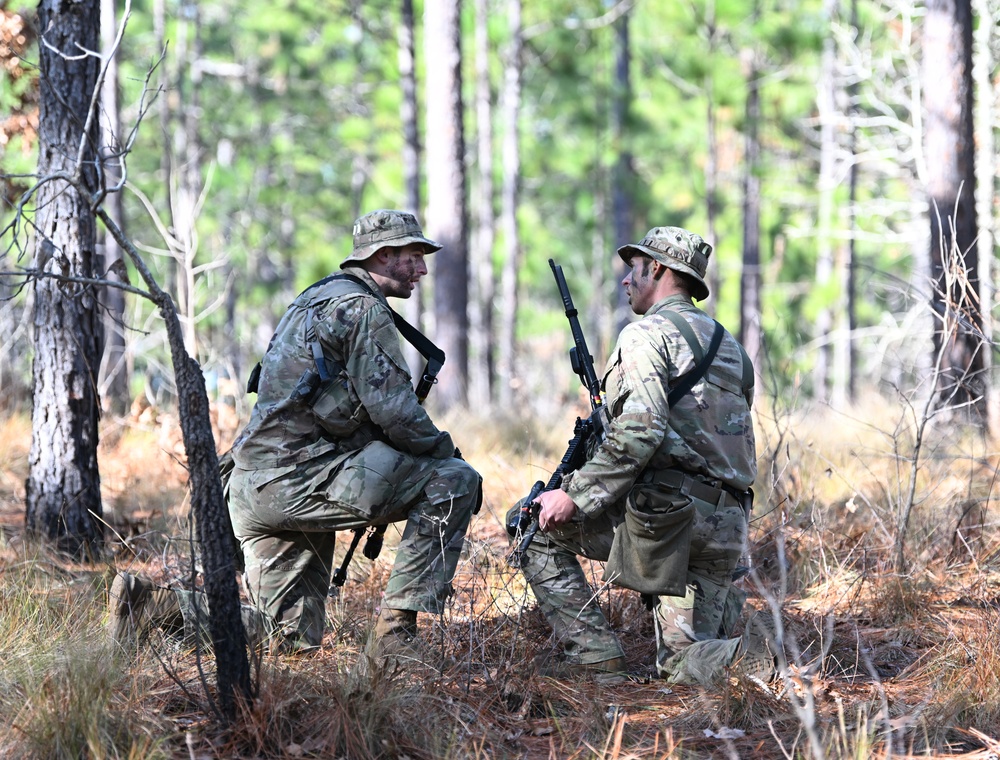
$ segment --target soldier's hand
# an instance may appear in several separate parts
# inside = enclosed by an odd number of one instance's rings
[[[574,501],[561,489],[557,489],[544,492],[535,500],[540,504],[540,508],[538,520],[540,529],[546,531],[570,522],[577,512],[577,507]]]

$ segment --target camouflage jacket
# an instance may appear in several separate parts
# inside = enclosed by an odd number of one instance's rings
[[[449,458],[456,449],[449,434],[438,429],[418,402],[387,301],[368,273],[353,266],[349,272],[367,282],[374,295],[350,280],[327,278],[300,294],[282,318],[262,362],[257,401],[248,424],[232,447],[235,464],[243,469],[286,468],[335,451],[345,456],[378,439],[410,455]],[[331,380],[326,383],[320,382],[312,346],[317,338]]]
[[[704,348],[709,345],[715,322],[685,296],[670,296],[653,305],[641,320],[625,326],[609,359],[602,383],[611,422],[605,439],[585,465],[567,477],[562,487],[585,514],[593,516],[624,500],[634,483],[646,472],[677,468],[708,480],[718,480],[741,491],[749,488],[756,476],[756,453],[749,399],[742,394],[742,353],[736,340],[726,331],[716,356],[703,378],[671,410],[666,398],[675,380],[695,367],[695,358],[686,340],[662,312],[670,308],[687,320]]]

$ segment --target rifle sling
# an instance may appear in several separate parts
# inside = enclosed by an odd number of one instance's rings
[[[667,401],[670,408],[674,407],[679,400],[685,396],[704,375],[714,359],[721,343],[724,331],[722,326],[717,320],[707,353],[701,346],[688,322],[678,313],[668,309],[659,312],[672,322],[685,339],[692,351],[697,363],[695,367],[680,378],[678,383],[669,391]]]
[[[431,388],[437,381],[437,375],[440,371],[445,361],[445,353],[415,327],[409,323],[392,308],[387,306],[393,319],[395,325],[401,336],[417,350],[426,361],[425,367],[416,388],[416,394],[421,405],[426,398]],[[351,281],[360,286],[371,295],[376,295],[367,283],[357,276],[347,273],[340,273],[326,279],[343,279]]]
[[[387,306],[393,319],[394,324],[402,337],[414,347],[426,360],[425,368],[414,390],[421,405],[432,387],[437,381],[437,376],[445,361],[445,353],[394,310]],[[312,329],[313,311],[309,310],[306,319],[306,333],[314,335],[309,345],[321,382],[327,383],[331,377],[321,346]],[[311,286],[307,290],[336,279],[348,280],[360,286],[369,294],[377,297],[371,287],[362,279],[349,273],[339,273],[325,278]],[[247,385],[247,392],[256,394],[262,362],[258,362],[253,369]],[[273,342],[273,336],[268,351]]]

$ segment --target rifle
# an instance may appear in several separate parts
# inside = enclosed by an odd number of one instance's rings
[[[572,368],[587,389],[592,410],[591,415],[585,419],[578,417],[564,456],[547,483],[536,481],[518,512],[508,522],[506,529],[516,545],[507,558],[509,565],[522,568],[524,554],[539,529],[538,516],[540,506],[536,500],[541,493],[559,488],[565,476],[582,466],[587,461],[587,450],[592,437],[599,443],[604,438],[604,404],[592,357],[588,350],[581,326],[561,267],[549,258],[549,264],[553,272],[564,306],[575,344],[570,350],[570,359]]]

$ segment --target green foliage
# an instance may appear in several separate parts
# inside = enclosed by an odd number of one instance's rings
[[[523,5],[525,43],[520,126],[522,289],[519,335],[532,336],[560,321],[544,314],[559,307],[546,263],[551,256],[565,265],[580,301],[610,308],[617,294],[613,231],[611,183],[623,154],[628,157],[633,237],[660,223],[707,231],[708,116],[713,112],[716,160],[715,266],[720,276],[715,312],[734,332],[739,326],[747,58],[753,51],[758,62],[761,207],[762,319],[776,380],[785,385],[812,363],[810,325],[818,311],[837,303],[839,284],[815,288],[818,156],[815,100],[821,47],[834,34],[820,1],[748,3],[733,0],[635,4],[628,12],[631,98],[621,138],[614,136],[610,115],[623,92],[616,79],[617,37],[615,14],[600,0],[558,1]],[[196,290],[202,361],[244,366],[261,354],[276,321],[295,293],[334,270],[349,250],[351,221],[363,209],[404,204],[398,58],[399,5],[391,2],[262,3],[221,0],[199,4],[200,79],[193,79],[193,16],[182,0],[166,0],[166,54],[151,82],[165,84],[146,115],[129,161],[129,180],[170,227],[171,186],[163,173],[166,152],[175,173],[185,159],[173,150],[185,106],[196,92],[204,204],[197,219],[199,280]],[[844,173],[835,198],[835,239],[843,246],[853,210],[859,235],[857,279],[867,295],[857,303],[860,327],[902,322],[913,265],[912,239],[900,235],[916,214],[911,203],[916,174],[907,128],[860,127],[857,150],[864,151],[855,209],[848,209]],[[874,73],[856,84],[853,100],[861,116],[909,119],[907,28],[914,22],[879,0],[858,3],[859,29],[844,29],[847,7],[840,8],[836,38],[840,58],[860,55]],[[146,73],[160,55],[150,0],[135,4],[120,58],[124,128],[135,120]],[[493,0],[488,28],[492,91],[499,94],[509,33],[504,4]],[[127,233],[150,249],[164,247],[157,227],[136,195],[126,193]],[[472,135],[472,10],[464,10],[466,125]],[[30,172],[36,158],[13,139],[3,153],[4,173]],[[135,357],[139,372],[165,363],[163,349],[146,345]],[[160,283],[175,288],[174,266],[166,256],[150,256]],[[0,87],[0,107],[30,85],[25,78]],[[421,12],[417,3],[417,76],[422,79]],[[133,325],[146,325],[151,306],[139,303]],[[503,250],[498,239],[494,262],[499,273]],[[419,81],[420,98],[435,83]],[[214,307],[220,297],[228,297],[229,309]],[[168,135],[158,128],[165,110]],[[899,156],[894,166],[876,157]],[[837,134],[844,152],[847,133]]]

